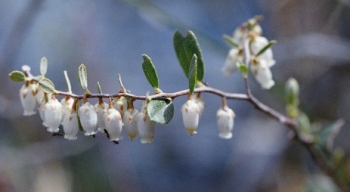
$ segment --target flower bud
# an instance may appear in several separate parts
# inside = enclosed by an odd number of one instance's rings
[[[138,110],[137,110],[133,108],[130,108],[126,110],[123,117],[124,126],[126,131],[129,136],[130,140],[134,140],[136,137],[138,133],[137,120]]]
[[[267,64],[266,60],[261,60],[259,61],[253,62],[251,65],[251,70],[255,77],[255,78],[259,84],[260,84],[263,89],[270,89],[275,83],[272,78],[272,74],[270,69],[267,65]]]
[[[144,102],[142,111],[137,115],[137,126],[139,134],[141,138],[141,140],[140,140],[142,144],[150,144],[153,140],[155,132],[155,122],[150,120],[149,115],[148,117],[146,105]]]
[[[87,136],[92,136],[96,134],[97,124],[97,114],[93,105],[92,105],[88,102],[86,102],[80,107],[78,112],[80,119],[81,124],[83,129],[84,129],[86,137]]]
[[[217,112],[217,122],[219,133],[219,137],[223,139],[228,139],[232,138],[232,132],[234,124],[234,120],[235,114],[232,109],[231,109],[227,106],[222,106]]]
[[[197,103],[192,99],[188,99],[186,103],[181,108],[184,125],[188,132],[192,135],[198,133],[196,132],[198,125],[199,121],[199,117],[200,109]]]
[[[30,116],[36,114],[35,107],[36,109],[36,100],[35,95],[36,89],[35,85],[29,83],[31,82],[27,81],[26,81],[25,85],[22,86],[19,93],[20,97],[21,103],[24,109],[24,115],[26,116]]]
[[[120,97],[115,97],[114,100],[114,108],[118,110],[123,117],[123,115],[124,113],[127,108],[127,99],[123,96],[118,96]]]
[[[237,62],[243,62],[243,54],[242,49],[235,48],[231,48],[226,58],[224,66],[221,69],[221,70],[225,76],[228,76],[235,72],[237,69]]]
[[[64,134],[65,132],[64,138],[70,140],[76,140],[77,138],[77,134],[79,131],[78,119],[78,115],[77,115],[76,111],[69,112],[67,111],[63,116],[62,127],[63,125]]]
[[[98,131],[100,131],[100,132],[104,133],[105,125],[105,118],[104,116],[108,108],[108,104],[104,102],[100,103],[97,103],[95,106],[97,114],[97,116],[98,122],[97,120]]]
[[[58,126],[59,127],[62,121],[62,117],[63,113],[62,105],[53,95],[53,98],[52,98],[45,104],[44,109],[45,122],[48,127],[47,130],[48,131],[53,133],[57,133],[59,130]]]
[[[121,136],[122,128],[123,124],[120,112],[114,108],[109,108],[106,113],[104,121],[105,121],[105,127],[109,135],[110,142],[111,141],[115,141],[117,142],[124,138]]]

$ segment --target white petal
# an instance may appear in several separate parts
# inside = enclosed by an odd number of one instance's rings
[[[192,135],[198,133],[196,132],[198,125],[199,119],[199,115],[200,109],[197,103],[191,99],[189,99],[181,108],[184,125],[188,132]]]

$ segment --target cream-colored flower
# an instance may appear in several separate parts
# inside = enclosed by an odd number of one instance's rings
[[[97,120],[98,131],[102,132],[103,133],[104,133],[105,127],[105,117],[104,117],[106,113],[108,108],[108,104],[104,102],[100,103],[97,103],[95,106],[97,114],[98,122]]]
[[[259,61],[253,62],[250,67],[251,70],[254,76],[257,81],[261,86],[264,89],[270,89],[275,83],[272,78],[272,74],[270,69],[268,65],[266,60],[261,60]]]
[[[114,108],[118,110],[121,113],[122,117],[124,113],[128,106],[127,103],[127,99],[123,96],[118,96],[120,97],[115,97],[114,100]]]
[[[269,44],[269,42],[265,37],[259,36],[254,36],[253,38],[252,36],[252,41],[250,45],[251,50],[253,55],[257,55],[263,48]],[[271,48],[267,48],[269,49],[266,49],[264,53],[263,53],[257,57],[260,60],[265,60],[268,67],[272,67],[275,63],[275,61],[273,58],[273,53]]]
[[[197,133],[197,129],[199,121],[200,108],[196,102],[192,99],[188,99],[186,103],[183,105],[181,109],[183,120],[184,125],[188,132],[192,135]]]
[[[129,136],[130,140],[134,140],[138,134],[137,120],[138,110],[137,110],[133,108],[130,108],[126,110],[123,117],[124,126],[126,131]]]
[[[97,124],[97,114],[93,105],[88,102],[86,102],[80,107],[78,112],[81,124],[83,129],[84,129],[86,137],[87,136],[92,136],[96,134]]]
[[[52,98],[45,104],[44,108],[45,120],[46,125],[48,126],[47,131],[54,133],[56,133],[59,131],[59,127],[62,121],[63,110],[62,105],[56,98]]]
[[[150,119],[147,113],[146,104],[144,103],[142,108],[143,108],[141,112],[137,115],[137,126],[139,134],[141,138],[141,140],[140,140],[142,144],[150,144],[153,140],[155,133],[155,122],[150,120]]]
[[[30,116],[36,114],[35,107],[36,109],[36,100],[35,96],[37,87],[29,82],[26,82],[25,85],[22,86],[19,93],[21,103],[24,109],[24,115],[26,116]]]
[[[243,53],[242,49],[236,48],[231,48],[226,58],[224,65],[221,69],[221,70],[225,76],[228,76],[235,72],[237,69],[237,62],[243,63]]]
[[[117,142],[119,141],[124,138],[121,136],[122,128],[123,124],[121,115],[119,111],[114,108],[109,108],[105,116],[105,127],[109,135],[110,142],[111,141]]]
[[[66,112],[63,116],[62,124],[64,132],[65,133],[64,138],[70,140],[76,140],[77,138],[77,134],[79,131],[78,119],[78,115],[77,115],[76,111],[71,111],[73,112]]]
[[[221,107],[217,112],[217,122],[219,133],[219,137],[225,139],[230,139],[232,136],[232,132],[234,124],[234,120],[235,114],[232,109],[231,109],[227,106],[223,106],[225,107]]]

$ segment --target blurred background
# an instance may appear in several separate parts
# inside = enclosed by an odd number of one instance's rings
[[[71,80],[74,94],[82,94],[77,77],[78,66],[83,63],[87,66],[90,91],[97,92],[95,82],[99,81],[105,93],[116,93],[119,88],[117,73],[121,74],[125,87],[135,94],[144,95],[152,89],[145,80],[141,66],[142,60],[141,53],[151,57],[158,71],[161,89],[166,93],[187,89],[187,82],[177,61],[172,43],[172,37],[176,28],[184,34],[189,30],[194,31],[201,46],[206,68],[204,80],[211,86],[229,92],[244,93],[244,85],[240,73],[224,78],[220,69],[224,63],[229,47],[222,39],[222,34],[229,34],[243,22],[257,15],[264,15],[262,23],[263,35],[278,42],[272,47],[277,64],[271,68],[277,85],[268,91],[261,90],[255,80],[251,81],[253,92],[259,100],[284,113],[283,85],[290,76],[296,78],[301,86],[301,101],[303,110],[310,116],[313,122],[331,122],[341,118],[349,122],[350,100],[350,64],[350,0],[215,0],[169,1],[153,0],[60,1],[50,0],[0,0],[0,132],[0,191],[195,191],[306,191],[311,188],[321,191],[335,191],[333,184],[315,165],[310,156],[298,143],[288,140],[288,129],[255,109],[246,101],[229,101],[229,106],[235,110],[236,116],[233,139],[223,140],[218,137],[215,114],[221,103],[220,98],[209,94],[203,94],[206,105],[197,135],[189,136],[182,124],[180,109],[187,97],[176,98],[174,119],[168,125],[157,125],[155,139],[151,145],[142,145],[138,140],[130,141],[125,134],[123,141],[118,145],[109,142],[103,134],[97,135],[95,139],[79,134],[77,141],[68,141],[61,137],[52,137],[44,128],[38,114],[30,117],[24,117],[18,94],[21,84],[9,81],[8,74],[14,70],[20,70],[22,65],[27,64],[31,66],[33,74],[39,74],[39,61],[45,55],[49,62],[47,77],[54,81],[57,90],[67,90],[62,70],[67,70]],[[335,145],[344,148],[346,156],[350,152],[349,127],[347,122],[336,139]],[[140,109],[141,104],[138,100],[134,106]]]

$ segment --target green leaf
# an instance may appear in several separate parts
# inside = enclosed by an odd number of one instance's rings
[[[264,53],[264,52],[274,44],[277,42],[274,40],[273,40],[271,41],[257,53],[256,56],[257,57]]]
[[[41,58],[40,67],[40,73],[42,76],[43,78],[46,74],[48,65],[48,61],[46,57],[42,57],[44,58]]]
[[[194,33],[192,31],[188,31],[187,35],[184,38],[179,31],[176,31],[173,38],[173,42],[176,54],[182,68],[187,78],[189,77],[189,66],[190,66],[193,54],[196,54],[198,58],[197,61],[197,79],[198,81],[202,81],[204,76],[204,72],[205,68],[201,52],[201,50],[196,37]]]
[[[83,64],[82,64],[79,66],[78,73],[80,84],[83,90],[87,93],[89,93],[87,80],[87,70],[85,65]]]
[[[50,94],[54,93],[55,92],[56,92],[53,82],[49,79],[48,78],[44,78],[42,79],[38,82],[39,84],[40,89],[44,92]]]
[[[337,136],[340,131],[340,129],[344,124],[345,123],[344,120],[340,119],[335,122],[331,123],[330,124],[325,126],[321,129],[313,133],[315,135],[316,139],[316,144],[323,152],[326,156],[327,158],[331,158],[332,157],[333,145],[335,137]]]
[[[230,36],[225,34],[224,33],[223,38],[230,46],[234,48],[238,48],[239,46],[237,42],[235,42],[235,40]]]
[[[151,120],[161,124],[168,124],[173,117],[174,113],[174,106],[172,101],[170,100],[151,100],[147,105],[147,112]]]
[[[236,65],[238,69],[243,75],[243,76],[247,76],[249,70],[248,69],[247,65],[243,63],[239,62],[237,62]]]
[[[157,72],[150,58],[150,57],[145,54],[142,55],[144,61],[143,61],[142,65],[143,71],[147,79],[150,84],[154,89],[158,89],[159,87],[159,82]]]
[[[191,95],[194,91],[195,85],[196,87],[197,79],[197,69],[198,67],[197,58],[196,54],[193,54],[191,61],[190,67],[189,70],[189,87],[190,93]]]
[[[17,71],[12,71],[9,75],[9,77],[12,81],[17,82],[21,82],[25,81],[25,77],[26,78],[24,73],[20,71],[15,70]]]

